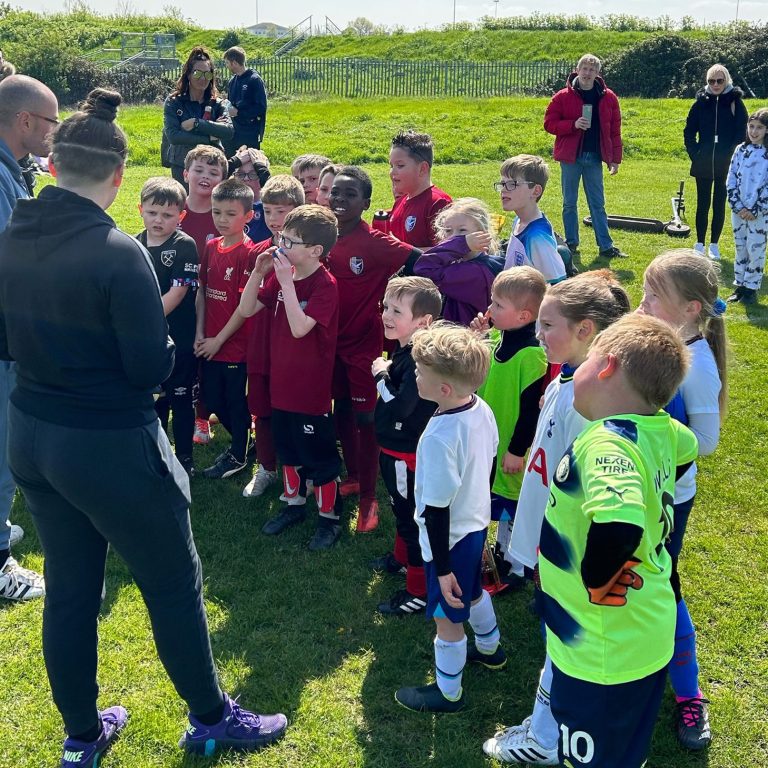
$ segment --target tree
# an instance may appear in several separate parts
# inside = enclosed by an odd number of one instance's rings
[[[367,36],[373,34],[375,30],[375,25],[368,19],[364,17],[357,17],[349,23],[349,27],[362,36]]]

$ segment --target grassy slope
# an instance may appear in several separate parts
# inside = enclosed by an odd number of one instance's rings
[[[385,513],[381,530],[366,536],[346,535],[336,551],[316,556],[305,551],[310,524],[272,541],[261,536],[258,529],[277,504],[277,489],[255,503],[240,496],[245,476],[218,483],[194,480],[192,518],[206,577],[206,596],[215,651],[225,687],[257,707],[286,710],[292,723],[287,739],[273,750],[247,757],[228,756],[213,764],[267,768],[376,768],[486,766],[479,745],[499,724],[517,722],[529,712],[542,651],[537,624],[526,608],[527,594],[502,598],[496,605],[510,664],[500,674],[468,669],[465,680],[471,708],[454,718],[421,717],[397,708],[391,697],[396,686],[424,681],[432,666],[432,628],[421,620],[386,622],[371,609],[398,586],[395,580],[367,572],[366,560],[387,550],[393,534],[392,518]],[[689,756],[678,750],[668,724],[672,701],[668,692],[649,764],[656,768],[768,766],[768,671],[766,667],[765,622],[768,518],[766,504],[768,468],[762,446],[768,444],[765,345],[768,310],[761,308],[727,310],[732,350],[730,412],[717,454],[701,462],[699,493],[682,558],[683,586],[698,629],[703,688],[710,698],[715,741],[707,756]],[[381,153],[400,118],[435,130],[440,162],[434,180],[451,193],[481,196],[499,210],[490,185],[497,177],[499,160],[513,152],[551,146],[539,129],[540,101],[477,102],[478,113],[485,115],[483,144],[470,164],[447,162],[445,156],[473,143],[460,137],[461,113],[473,105],[442,100],[438,102],[290,104],[275,105],[266,149],[280,172],[297,149],[323,151],[340,160]],[[120,701],[131,710],[131,721],[122,740],[104,762],[105,768],[190,768],[211,763],[183,757],[176,748],[185,712],[157,661],[143,604],[122,563],[113,556],[108,566],[107,595],[100,630],[102,705]],[[0,605],[0,680],[0,768],[53,766],[60,755],[61,727],[49,694],[40,656],[40,604]],[[625,103],[630,154],[617,177],[606,180],[609,210],[665,218],[671,194],[688,170],[684,159],[668,154],[679,142],[685,105],[678,102]],[[678,243],[663,236],[616,233],[617,242],[631,257],[615,265],[637,303],[644,265],[657,253]],[[147,176],[166,172],[157,166],[133,164],[111,214],[131,233],[140,226],[135,206],[140,185]],[[126,110],[123,123],[132,135],[134,160],[159,119],[141,110]],[[40,551],[22,501],[17,499],[13,518],[29,531],[16,553],[26,566],[41,567]],[[374,209],[389,203],[386,165],[380,161],[366,165],[374,181]],[[556,226],[560,204],[558,167],[542,202]],[[221,433],[215,445],[197,452],[198,467],[207,466],[224,444]],[[732,239],[726,227],[723,269],[724,284],[731,271]],[[595,253],[589,230],[583,234],[584,267],[592,266]],[[516,115],[513,125],[498,117],[502,114]]]
[[[486,30],[476,31],[446,30],[385,35],[330,37],[317,37],[309,40],[297,49],[297,55],[309,57],[338,57],[343,56],[397,59],[462,60],[496,61],[501,60],[536,61],[541,60],[575,60],[587,50],[603,57],[612,52],[626,48],[647,37],[651,33],[635,32],[618,32],[602,30],[574,31],[528,30]],[[690,34],[698,36],[706,33],[698,31]]]

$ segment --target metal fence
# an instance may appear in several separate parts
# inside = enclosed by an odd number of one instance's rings
[[[401,96],[491,97],[520,93],[544,92],[552,82],[562,78],[572,70],[573,62],[563,61],[523,62],[399,61],[353,58],[315,58],[279,57],[249,61],[248,65],[260,73],[270,93],[278,95],[304,95],[319,94],[351,98]],[[142,95],[133,92],[131,75],[114,72],[111,78],[129,102],[142,100]],[[224,85],[231,75],[223,65],[216,66],[219,83]],[[174,80],[180,76],[180,67],[165,70],[165,76]]]

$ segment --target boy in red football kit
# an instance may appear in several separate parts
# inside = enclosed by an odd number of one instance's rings
[[[339,309],[336,281],[321,262],[337,239],[336,219],[327,209],[317,205],[303,205],[288,214],[280,238],[280,247],[261,254],[244,290],[238,314],[247,317],[264,309],[270,313],[270,335],[272,350],[270,361],[270,386],[273,432],[278,455],[283,465],[284,493],[289,504],[263,526],[262,533],[274,536],[305,519],[305,504],[290,504],[300,493],[301,475],[313,481],[319,514],[316,532],[308,545],[311,551],[331,548],[340,535],[342,502],[338,490],[339,458],[331,409],[331,385]]]
[[[398,133],[392,140],[390,155],[390,176],[396,201],[390,216],[389,232],[398,239],[420,248],[427,248],[438,243],[434,229],[434,220],[439,211],[451,202],[452,197],[431,183],[431,171],[433,163],[434,146],[430,135],[409,131]]]
[[[372,362],[381,355],[383,346],[383,328],[380,315],[380,305],[389,278],[408,262],[414,263],[420,252],[388,235],[372,229],[362,219],[363,212],[369,208],[372,189],[371,178],[361,169],[352,165],[340,168],[331,188],[330,207],[338,220],[339,238],[329,256],[329,270],[338,283],[339,301],[339,326],[333,384],[334,412],[348,477],[341,485],[341,495],[361,494],[357,530],[362,532],[372,530],[378,525],[378,505],[375,498],[378,457],[374,420],[377,392],[371,369]]]
[[[246,352],[248,333],[244,317],[236,312],[240,296],[254,263],[253,244],[242,229],[253,216],[253,191],[236,179],[228,179],[215,187],[212,196],[212,213],[217,229],[222,235],[207,244],[200,265],[199,289],[196,300],[197,327],[194,354],[203,360],[201,371],[201,389],[206,405],[217,414],[221,423],[230,434],[232,441],[230,448],[219,456],[214,465],[204,470],[203,476],[213,479],[226,478],[242,470],[246,464],[246,453],[250,420],[246,399]]]
[[[333,161],[322,155],[316,154],[303,154],[294,159],[291,165],[291,174],[301,183],[307,203],[316,203],[321,171]]]
[[[243,496],[247,498],[258,497],[277,480],[277,461],[271,422],[272,411],[269,387],[270,361],[270,314],[262,312],[252,318],[247,353],[248,394],[247,399],[249,411],[254,420],[256,453],[259,465],[255,473],[243,490]],[[272,234],[270,238],[256,244],[254,254],[258,254],[270,247],[279,245],[278,239],[288,214],[298,206],[304,204],[305,198],[300,182],[292,176],[282,174],[269,178],[261,192],[265,222]]]
[[[195,240],[199,259],[202,259],[208,241],[218,236],[211,212],[211,195],[214,187],[226,177],[228,166],[226,157],[222,151],[216,147],[201,144],[190,150],[185,159],[184,179],[188,186],[189,192],[180,224],[180,229]],[[197,403],[194,433],[194,443],[207,444],[212,436],[208,419],[210,414],[199,398]]]

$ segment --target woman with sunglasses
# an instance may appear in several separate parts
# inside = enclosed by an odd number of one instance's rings
[[[210,54],[203,46],[196,46],[190,53],[174,90],[165,101],[164,109],[163,164],[171,168],[173,177],[186,186],[183,174],[186,155],[191,148],[199,144],[213,145],[223,150],[223,143],[230,140],[234,133],[232,122],[217,89],[215,72]]]
[[[726,182],[730,160],[736,146],[744,139],[748,115],[744,104],[742,91],[733,85],[731,76],[725,66],[719,63],[711,66],[707,72],[705,87],[697,93],[688,115],[684,133],[685,146],[691,161],[690,175],[695,178],[697,191],[696,224],[696,242],[694,249],[702,255],[706,253],[714,260],[720,260],[719,239],[724,225],[727,193]],[[712,211],[710,243],[706,251],[705,246],[710,207]]]

